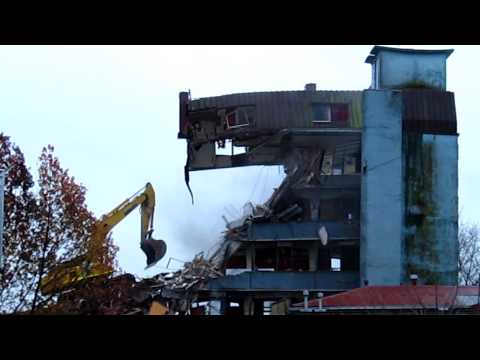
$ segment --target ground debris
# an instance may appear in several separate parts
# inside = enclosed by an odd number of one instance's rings
[[[108,278],[96,278],[59,295],[58,300],[54,305],[41,309],[40,314],[71,314],[94,315],[144,315],[152,313],[151,309],[153,302],[169,310],[167,314],[188,313],[191,302],[195,300],[197,290],[202,288],[209,279],[220,277],[224,274],[200,252],[192,261],[185,263],[183,268],[175,272],[161,273],[149,278],[140,279],[139,282],[132,274],[124,274]],[[157,310],[153,314],[160,314]]]

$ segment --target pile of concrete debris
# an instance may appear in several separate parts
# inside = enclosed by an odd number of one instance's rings
[[[199,254],[190,262],[185,263],[183,268],[175,272],[161,273],[150,278],[141,279],[138,281],[132,274],[124,274],[109,278],[99,278],[85,283],[60,295],[56,303],[40,312],[47,314],[119,315],[168,314],[188,314],[192,303],[197,299],[197,290],[201,289],[207,281],[223,275],[212,262],[204,258],[203,254]]]
[[[216,267],[214,263],[204,258],[203,254],[197,254],[191,262],[185,262],[183,269],[173,272],[159,274],[151,278],[145,279],[141,282],[142,286],[146,286],[150,288],[153,295],[164,295],[167,299],[173,292],[185,294],[187,292],[193,292],[201,287],[210,279],[211,279],[223,276],[223,273]]]

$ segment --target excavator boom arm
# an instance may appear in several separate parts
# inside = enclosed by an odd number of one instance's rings
[[[151,184],[147,183],[145,187],[124,201],[110,212],[104,215],[96,223],[85,254],[67,262],[61,264],[46,276],[42,281],[42,292],[45,294],[74,285],[78,282],[88,278],[94,277],[111,273],[113,269],[111,269],[102,262],[102,256],[104,252],[105,240],[110,231],[136,208],[140,205],[141,215],[141,237],[140,246],[147,256],[147,267],[150,267],[157,263],[164,255],[166,251],[166,243],[162,240],[156,240],[151,237],[153,230],[153,219],[155,204],[155,193]],[[89,265],[83,266],[84,262]]]
[[[112,230],[112,228],[124,219],[132,211],[140,205],[141,205],[141,215],[142,217],[141,222],[142,232],[153,225],[153,216],[155,204],[155,193],[150,183],[147,183],[143,190],[136,193],[131,197],[127,199],[111,211],[103,216],[100,220],[98,226],[102,228],[107,233]]]

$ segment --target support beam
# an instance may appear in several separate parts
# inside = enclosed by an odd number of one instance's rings
[[[249,245],[246,249],[246,268],[253,272],[254,269],[254,250],[253,246]]]
[[[313,241],[309,249],[309,271],[317,271],[318,269],[319,246],[319,241]]]
[[[251,296],[249,296],[244,299],[244,305],[243,309],[244,311],[244,315],[248,316],[249,315],[253,315],[254,309],[254,304],[253,297]]]

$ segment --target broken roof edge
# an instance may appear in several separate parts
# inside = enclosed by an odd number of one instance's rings
[[[370,53],[365,60],[365,63],[373,64],[376,58],[377,54],[381,51],[395,52],[399,53],[422,54],[445,54],[447,59],[453,51],[454,53],[454,49],[437,49],[439,50],[431,49],[418,49],[396,48],[383,46],[379,46],[375,45],[370,52]]]

